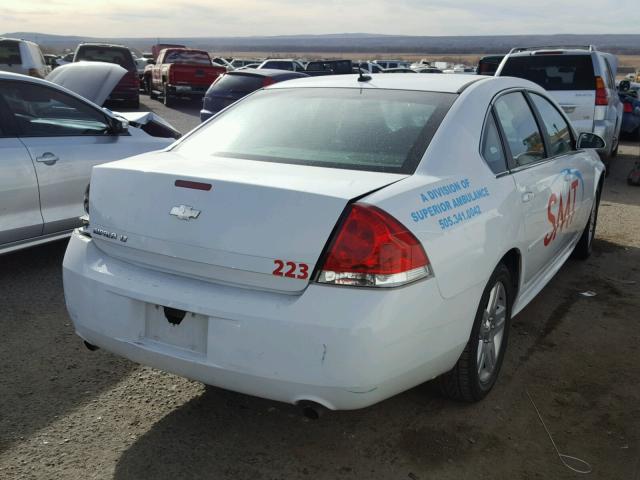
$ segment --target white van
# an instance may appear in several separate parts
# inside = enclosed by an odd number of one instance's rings
[[[617,93],[615,80],[618,62],[615,55],[598,51],[594,46],[565,46],[563,47],[537,47],[515,48],[504,58],[495,75],[518,77],[533,81],[547,90],[561,106],[578,132],[596,133],[606,141],[606,147],[599,152],[607,168],[610,161],[617,154],[623,110],[623,106]]]
[[[40,78],[44,78],[47,74],[51,72],[51,68],[46,63],[43,55],[39,47],[36,43],[19,39],[4,38],[0,37],[0,71],[7,71],[31,76]]]

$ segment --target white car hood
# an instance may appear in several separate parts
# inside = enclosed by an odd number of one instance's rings
[[[102,62],[95,62],[82,61],[67,64],[59,67],[52,71],[45,79],[66,88],[98,105],[102,105],[111,93],[114,88],[127,72],[127,70],[119,65]]]

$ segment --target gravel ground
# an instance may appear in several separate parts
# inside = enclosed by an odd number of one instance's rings
[[[625,176],[640,153],[638,144],[626,144],[614,165],[603,196],[594,254],[587,262],[569,261],[538,297],[515,320],[501,377],[493,393],[480,404],[466,405],[443,399],[432,384],[422,385],[372,407],[357,411],[328,413],[318,421],[308,421],[295,407],[220,390],[126,361],[103,351],[89,352],[75,335],[65,310],[60,267],[66,243],[60,242],[0,257],[0,311],[4,313],[0,357],[0,479],[140,479],[217,478],[244,479],[342,478],[365,479],[572,479],[578,476],[561,464],[525,392],[533,397],[561,452],[584,459],[593,466],[592,479],[640,480],[640,328],[640,188],[626,186]],[[190,104],[179,110],[167,110],[160,102],[142,101],[184,131],[198,124],[199,103]],[[586,290],[597,292],[594,298],[579,295]]]

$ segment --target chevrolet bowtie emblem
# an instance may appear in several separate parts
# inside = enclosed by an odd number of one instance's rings
[[[178,218],[178,219],[187,221],[191,219],[196,219],[200,216],[201,211],[193,209],[191,206],[184,205],[180,205],[172,208],[169,214]]]

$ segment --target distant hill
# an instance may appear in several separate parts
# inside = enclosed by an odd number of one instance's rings
[[[27,39],[53,50],[73,49],[80,42],[106,42],[123,44],[141,51],[148,51],[153,44],[160,42],[169,43],[178,43],[211,51],[242,51],[299,52],[326,52],[345,53],[350,52],[403,53],[412,54],[429,53],[433,54],[444,53],[504,53],[516,46],[575,45],[596,45],[599,49],[621,54],[640,54],[640,34],[619,35],[615,34],[579,35],[560,34],[556,35],[457,36],[410,36],[355,33],[316,35],[262,36],[242,37],[215,37],[105,38],[55,35],[27,32],[13,32],[1,36]]]

